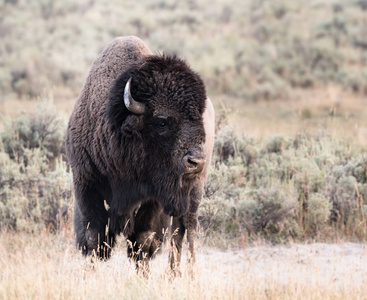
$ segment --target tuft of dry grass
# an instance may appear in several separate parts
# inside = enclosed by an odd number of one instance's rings
[[[239,250],[225,252],[199,245],[196,264],[193,277],[188,274],[184,256],[181,268],[183,272],[182,277],[172,279],[167,274],[168,263],[166,250],[154,260],[151,266],[151,276],[147,279],[137,275],[133,263],[128,262],[124,240],[120,240],[110,260],[106,262],[97,261],[93,263],[82,257],[74,247],[72,232],[67,229],[55,235],[32,235],[10,232],[0,232],[1,241],[0,248],[0,299],[7,299],[221,299],[364,299],[367,293],[366,283],[367,277],[367,245],[350,243],[338,245],[317,244],[309,245],[272,246],[261,244],[254,244],[250,247]]]

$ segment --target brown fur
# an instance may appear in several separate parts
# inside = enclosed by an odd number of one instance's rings
[[[129,256],[141,261],[145,256],[152,257],[163,240],[162,229],[169,227],[170,216],[174,216],[173,221],[173,230],[178,230],[172,241],[180,254],[183,235],[187,228],[191,253],[197,226],[197,211],[202,195],[203,187],[210,163],[214,133],[214,117],[212,104],[206,97],[204,85],[199,75],[192,71],[185,62],[174,56],[154,56],[142,41],[135,37],[116,38],[107,46],[93,64],[87,79],[70,118],[66,144],[67,155],[73,172],[76,202],[75,207],[75,228],[78,245],[86,255],[95,251],[101,256],[108,256],[116,235],[123,232],[132,243],[129,249]],[[131,92],[135,100],[146,105],[146,112],[141,115],[132,114],[125,106],[123,100],[123,92],[127,79],[132,78]],[[189,157],[205,159],[205,166],[200,173],[188,172],[186,161]],[[105,210],[105,202],[109,205],[109,210]]]

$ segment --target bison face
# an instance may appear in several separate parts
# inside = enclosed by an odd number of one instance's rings
[[[166,213],[170,215],[177,216],[182,214],[187,211],[188,207],[190,192],[200,178],[205,162],[205,157],[202,146],[205,138],[205,134],[201,120],[194,121],[185,119],[181,116],[175,116],[166,112],[165,116],[162,112],[157,117],[153,116],[147,116],[145,120],[145,124],[150,124],[142,133],[142,139],[146,155],[144,163],[147,165],[147,175],[152,179],[152,183],[155,190],[155,195],[161,202]]]
[[[205,134],[203,122],[203,113],[205,109],[206,94],[204,85],[199,75],[192,71],[185,62],[174,56],[150,56],[145,59],[134,64],[117,79],[111,90],[110,96],[106,111],[106,116],[119,146],[119,151],[113,151],[113,158],[116,162],[116,167],[120,170],[118,178],[121,182],[135,182],[128,187],[130,195],[136,195],[141,198],[149,198],[153,197],[160,201],[166,213],[173,216],[179,216],[187,211],[192,190],[198,183],[205,164],[205,155],[203,149]]]

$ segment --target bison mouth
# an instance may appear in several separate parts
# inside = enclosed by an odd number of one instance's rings
[[[200,179],[200,176],[203,170],[205,162],[205,157],[199,153],[188,152],[182,159],[177,170],[172,169],[169,171],[160,173],[159,179],[155,182],[154,186],[157,188],[156,193],[157,198],[162,204],[165,214],[176,217],[178,217],[186,213],[189,209],[190,199],[192,191]]]

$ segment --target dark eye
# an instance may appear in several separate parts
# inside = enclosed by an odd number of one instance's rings
[[[161,120],[158,122],[158,126],[161,128],[165,128],[163,127],[167,126],[167,121],[165,120]]]
[[[171,120],[169,117],[163,116],[159,116],[154,119],[153,124],[157,133],[160,135],[164,134],[168,134],[169,131],[170,133],[171,127]]]

